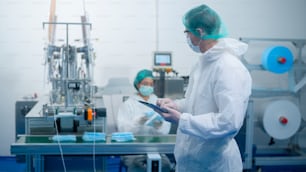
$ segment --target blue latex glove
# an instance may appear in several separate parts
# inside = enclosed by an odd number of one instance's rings
[[[152,126],[153,126],[154,122],[162,122],[164,120],[162,116],[157,113],[156,113],[148,119],[145,123],[145,125]]]
[[[150,117],[154,115],[156,113],[153,111],[147,111],[149,112],[145,112],[146,117],[150,118]]]

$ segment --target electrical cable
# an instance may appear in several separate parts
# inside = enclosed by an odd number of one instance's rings
[[[95,160],[96,162],[95,155],[95,142],[96,138],[95,137],[96,132],[95,119],[95,115],[93,118],[94,135],[93,144],[93,166],[94,172],[96,172],[96,165]],[[95,111],[94,112],[95,114]]]
[[[58,128],[58,126],[56,122],[56,111],[54,107],[53,105],[52,107],[53,101],[52,92],[50,96],[49,94],[50,98],[50,101],[52,109],[54,113],[54,121],[56,133],[56,136],[59,137]],[[64,159],[62,147],[60,141],[60,139],[57,139],[57,141],[59,148],[62,162],[64,171],[65,172],[67,171],[66,168],[65,160]],[[45,63],[44,76],[44,82],[46,79],[46,72],[45,74],[46,70],[46,67],[47,63]],[[45,81],[43,84],[43,87],[45,87]]]
[[[56,136],[59,138],[58,125],[56,121],[57,120],[56,115],[56,110],[54,106],[53,105],[53,99],[52,92],[50,96],[50,101],[53,113],[54,113],[53,118],[54,116],[54,121],[56,133]],[[59,147],[61,158],[62,163],[64,171],[64,172],[68,171],[66,169],[66,166],[63,153],[62,146],[60,142],[60,140],[61,139],[57,139],[57,142]]]
[[[62,162],[64,170],[64,172],[66,172],[66,167],[64,158],[63,153],[62,147],[60,141],[60,139],[57,139],[58,144],[60,152]],[[56,120],[56,116],[55,112],[56,112],[53,106],[52,106],[54,114],[54,118],[56,133],[56,134],[59,138],[59,135],[58,128]],[[52,101],[52,95],[51,97],[51,103]]]
[[[95,117],[96,114],[95,109],[94,107],[89,107],[92,109],[91,116],[92,114],[93,128],[93,134],[94,132],[93,137],[93,151],[92,149],[93,153],[92,157],[93,159],[93,168],[94,172],[96,172],[96,164],[95,160],[96,162],[95,151],[96,135],[96,128],[95,119],[96,115]],[[90,93],[90,97],[93,97],[93,90],[91,87]]]
[[[93,126],[94,132],[93,147],[93,168],[94,172],[96,172],[96,155],[95,151],[97,150],[95,150],[96,146],[95,148],[96,144],[96,122],[95,124],[96,120],[96,111],[95,107],[91,107],[92,109],[92,114]],[[92,98],[94,94],[94,91],[92,87],[90,90],[90,97]]]

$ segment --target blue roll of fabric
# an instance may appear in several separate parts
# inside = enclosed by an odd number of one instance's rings
[[[267,70],[271,72],[279,74],[287,72],[292,68],[294,59],[292,54],[290,50],[286,47],[282,46],[272,46],[274,47],[270,47],[265,50],[262,57],[262,64],[265,70]]]

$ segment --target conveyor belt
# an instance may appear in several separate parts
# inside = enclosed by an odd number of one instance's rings
[[[95,154],[105,155],[134,154],[144,154],[149,152],[168,153],[173,153],[175,142],[175,135],[169,135],[165,136],[135,136],[136,140],[129,142],[119,142],[111,141],[108,135],[106,142],[95,142]],[[52,142],[52,136],[34,136],[24,135],[19,138],[16,143],[11,144],[11,153],[16,155],[19,154],[28,154],[54,155],[60,153],[59,147],[57,142]],[[66,154],[93,154],[93,142],[83,142],[81,136],[77,136],[77,142],[65,142],[61,143],[62,150]]]

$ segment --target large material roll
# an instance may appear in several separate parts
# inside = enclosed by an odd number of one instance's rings
[[[271,72],[280,74],[289,71],[293,65],[294,58],[291,52],[288,48],[281,46],[272,46],[274,47],[270,47],[265,50],[262,57],[262,64],[265,70],[267,70]]]
[[[265,110],[263,117],[263,126],[266,132],[272,137],[276,139],[286,139],[292,136],[297,132],[300,127],[301,121],[301,116],[300,112],[298,108],[295,104],[290,101],[286,100],[278,100],[280,101],[275,101],[269,104]]]

